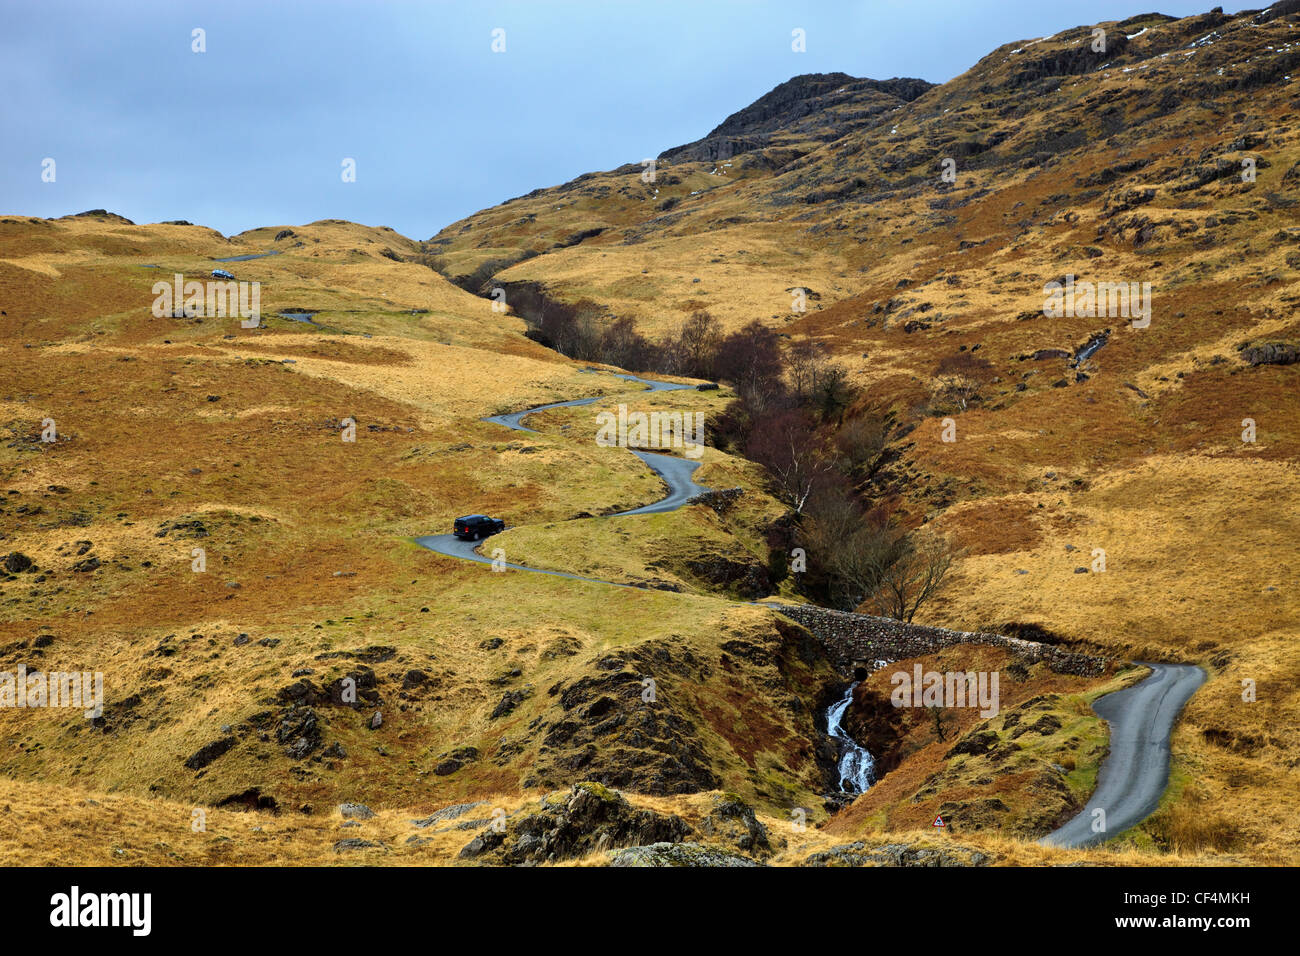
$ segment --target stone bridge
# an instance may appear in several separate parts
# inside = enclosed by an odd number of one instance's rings
[[[803,626],[821,640],[838,670],[847,677],[859,669],[874,670],[876,660],[899,660],[932,653],[959,644],[979,644],[1003,648],[1030,662],[1044,661],[1054,672],[1082,676],[1099,676],[1112,661],[1106,658],[1077,653],[1052,645],[983,632],[963,632],[928,626],[909,624],[892,619],[826,609],[814,605],[768,604],[780,613]]]

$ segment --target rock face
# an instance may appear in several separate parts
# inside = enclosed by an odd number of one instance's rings
[[[712,846],[707,846],[696,843],[670,843],[665,842],[644,846],[631,847],[611,853],[608,865],[612,867],[756,867],[764,865],[738,853]]]
[[[740,154],[763,149],[779,142],[778,133],[830,141],[838,138],[856,125],[919,97],[933,85],[923,80],[903,78],[880,81],[858,78],[842,73],[800,75],[782,83],[753,103],[730,116],[701,140],[664,151],[659,158],[679,162],[705,161],[722,162]]]
[[[750,854],[765,855],[773,853],[767,829],[756,817],[754,810],[733,794],[723,794],[714,798],[712,808],[701,823],[699,829],[704,834],[725,840],[733,844],[740,850]],[[678,864],[637,864],[642,865],[682,865]]]
[[[817,867],[847,867],[870,866],[903,867],[958,867],[985,866],[993,861],[987,854],[965,847],[955,846],[935,849],[900,843],[883,844],[871,847],[861,841],[838,846],[810,855],[801,865]]]
[[[586,782],[577,785],[568,793],[553,793],[544,798],[537,809],[517,815],[506,823],[503,829],[486,828],[460,851],[459,859],[499,865],[528,865],[577,858],[591,852],[629,845],[681,842],[692,830],[680,817],[635,808],[619,793],[596,783]]]
[[[1241,358],[1250,365],[1255,366],[1266,364],[1285,365],[1293,364],[1300,361],[1300,345],[1279,342],[1247,346],[1241,350]]]

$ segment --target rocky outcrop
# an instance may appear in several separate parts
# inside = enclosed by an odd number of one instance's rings
[[[622,846],[679,842],[692,832],[690,826],[679,817],[634,807],[619,793],[594,782],[583,782],[567,793],[553,793],[544,798],[536,809],[507,818],[502,825],[494,822],[461,850],[458,859],[498,865],[530,865],[574,859],[592,852],[615,849]]]
[[[710,668],[686,649],[668,652],[663,647],[641,647],[596,659],[587,675],[570,682],[559,682],[546,692],[556,704],[529,725],[530,737],[541,740],[534,772],[522,782],[525,787],[552,787],[576,778],[650,794],[692,793],[716,788],[720,783],[693,720],[667,695],[660,701],[660,685],[675,678],[702,683],[708,679]]]
[[[760,798],[780,799],[791,783],[821,793],[833,768],[833,752],[825,762],[819,750],[818,710],[808,703],[835,680],[822,644],[806,630],[780,618],[767,621],[747,613],[721,623],[721,641],[713,647],[676,637],[652,640],[574,662],[570,676],[539,692],[528,723],[517,714],[501,722],[504,734],[491,760],[500,766],[521,765],[523,788],[557,789],[585,780],[636,793],[659,795],[688,794],[734,786],[738,774],[745,774]],[[770,786],[763,769],[779,761],[785,775],[780,790]]]
[[[684,568],[697,579],[705,583],[710,589],[728,591],[745,600],[753,600],[772,593],[773,586],[766,567],[753,561],[734,560],[722,555],[715,554],[696,560],[684,561]]]
[[[10,574],[16,574],[26,572],[32,570],[34,566],[32,559],[22,552],[14,551],[5,556],[3,563],[4,571]]]
[[[898,867],[976,867],[989,865],[994,860],[986,854],[963,846],[932,848],[912,844],[892,843],[870,846],[862,842],[855,842],[815,853],[806,858],[802,865],[816,867],[848,867],[871,866]]]
[[[733,794],[724,793],[714,797],[711,809],[701,822],[699,828],[701,833],[732,844],[738,849],[751,855],[767,855],[774,852],[767,829],[757,818],[753,808]]]
[[[184,762],[187,769],[198,771],[225,754],[236,745],[238,739],[230,735],[213,741],[205,745]]]
[[[659,158],[679,162],[723,162],[741,154],[762,150],[774,144],[774,134],[781,133],[826,142],[836,139],[853,129],[917,98],[933,85],[921,79],[899,78],[882,81],[858,78],[842,73],[799,75],[781,84],[748,106],[731,115],[702,139],[663,152]]]
[[[764,865],[739,853],[714,846],[688,842],[680,843],[663,842],[645,846],[631,847],[611,853],[608,865],[612,867],[755,867]]]
[[[732,508],[736,502],[744,493],[744,489],[737,487],[733,488],[707,491],[696,495],[687,500],[687,504],[701,504],[710,508],[720,515],[724,514]]]
[[[1245,346],[1240,351],[1241,359],[1251,366],[1257,366],[1266,364],[1285,365],[1293,364],[1300,361],[1300,345],[1290,343],[1275,342]]]

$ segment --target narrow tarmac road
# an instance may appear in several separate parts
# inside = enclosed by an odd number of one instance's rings
[[[1186,702],[1207,677],[1204,671],[1193,664],[1146,663],[1153,673],[1137,685],[1098,698],[1093,710],[1110,724],[1110,750],[1099,771],[1097,788],[1082,812],[1040,840],[1041,844],[1071,848],[1091,846],[1106,840],[1141,822],[1155,810],[1168,782],[1171,729]],[[708,489],[695,483],[692,477],[700,462],[654,453],[631,450],[664,480],[669,494],[655,503],[607,517],[674,511],[684,505],[689,498]],[[477,552],[480,542],[463,541],[450,534],[416,537],[416,544],[445,555],[491,565],[492,559]],[[608,396],[555,403],[482,419],[516,430],[534,432],[521,423],[527,415],[552,408],[588,405]],[[507,568],[571,579],[645,590],[650,588],[506,563]],[[693,386],[654,381],[623,373],[619,377],[647,385],[651,391],[685,389]],[[1104,811],[1104,829],[1094,831],[1094,821],[1100,819],[1097,809]]]
[[[684,506],[688,499],[711,489],[696,483],[692,477],[700,462],[657,453],[629,449],[666,483],[668,495],[658,501],[638,508],[603,516],[610,518],[632,515],[670,512]],[[477,552],[480,542],[465,541],[451,534],[416,537],[416,543],[430,550],[449,556],[489,564],[494,560]],[[554,408],[588,405],[608,396],[598,396],[589,398],[549,404],[507,414],[482,418],[518,431],[536,432],[522,424],[523,417]],[[613,373],[621,378],[650,386],[647,391],[662,391],[690,389],[690,385],[649,380],[628,374]],[[506,562],[504,567],[577,580],[611,584],[616,583],[563,572],[540,569]],[[616,584],[621,587],[649,589],[639,585]]]
[[[1206,678],[1205,672],[1196,665],[1139,662],[1152,669],[1152,673],[1140,683],[1097,699],[1092,709],[1110,724],[1110,750],[1099,771],[1097,787],[1082,812],[1039,841],[1046,846],[1085,847],[1103,842],[1141,822],[1156,809],[1169,779],[1170,735],[1182,707]]]

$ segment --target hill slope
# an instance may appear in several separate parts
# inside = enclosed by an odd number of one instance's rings
[[[830,350],[864,393],[852,414],[885,407],[894,415],[893,462],[875,479],[873,492],[967,548],[954,583],[926,614],[953,627],[1021,628],[1089,641],[1125,656],[1193,660],[1212,671],[1177,732],[1175,778],[1188,794],[1151,831],[1168,846],[1172,820],[1215,819],[1183,844],[1241,848],[1256,844],[1293,855],[1300,833],[1275,798],[1294,786],[1300,743],[1285,731],[1300,713],[1294,678],[1300,676],[1297,511],[1299,499],[1300,230],[1300,131],[1292,118],[1300,69],[1300,6],[1284,1],[1261,11],[1176,18],[1152,14],[1008,42],[956,78],[877,112],[842,112],[847,77],[795,78],[691,146],[665,152],[651,184],[632,166],[588,175],[481,212],[440,232],[428,243],[446,273],[491,285],[529,279],[563,300],[591,299],[655,334],[673,329],[694,310],[706,309],[731,329],[755,319]],[[1150,283],[1151,324],[1105,309],[1049,316],[1047,284],[1071,276],[1080,283]],[[973,353],[990,363],[964,410],[943,400],[939,363]],[[788,105],[772,131],[760,130],[775,101]],[[806,314],[791,308],[797,288],[808,289]],[[957,441],[943,442],[942,421],[955,420]],[[1249,703],[1241,695],[1263,681],[1270,689]],[[883,95],[862,80],[864,98]]]
[[[85,668],[105,673],[106,710],[92,722],[71,711],[1,708],[4,858],[33,863],[32,830],[89,818],[89,840],[42,850],[41,862],[454,861],[488,821],[410,823],[452,803],[513,814],[505,842],[479,841],[473,861],[519,861],[532,831],[551,833],[554,815],[617,802],[592,780],[622,789],[634,807],[608,810],[641,834],[685,831],[635,812],[682,816],[695,839],[787,864],[900,862],[878,845],[903,840],[912,854],[956,851],[963,862],[1295,862],[1300,831],[1286,802],[1300,765],[1300,625],[1299,318],[1300,133],[1292,118],[1300,53],[1300,10],[1289,0],[1266,11],[1174,19],[1156,14],[1005,44],[950,83],[797,76],[692,144],[667,150],[648,183],[639,163],[528,194],[449,226],[426,243],[340,220],[261,228],[230,238],[192,224],[133,225],[112,214],[0,219],[0,553],[0,671]],[[1108,848],[1068,854],[1029,842],[1084,803],[1106,743],[1088,702],[1137,671],[1085,680],[1024,668],[987,649],[953,649],[915,663],[1008,672],[1007,712],[987,721],[965,712],[945,736],[919,714],[881,731],[864,690],[849,719],[891,764],[885,782],[828,822],[822,799],[834,782],[822,711],[844,685],[808,633],[760,608],[737,605],[737,580],[764,581],[768,525],[782,513],[753,464],[709,448],[698,476],[703,485],[744,488],[740,506],[722,516],[703,506],[609,522],[589,517],[656,500],[661,486],[630,454],[591,442],[592,414],[620,403],[721,414],[731,390],[644,397],[626,381],[561,357],[524,337],[524,322],[473,293],[525,280],[663,333],[702,307],[733,329],[755,319],[829,350],[861,391],[846,420],[888,413],[888,460],[865,491],[964,547],[949,587],[923,614],[928,622],[1080,642],[1120,658],[1194,660],[1211,672],[1176,731],[1173,786],[1158,815]],[[411,540],[474,510],[505,518],[507,560],[663,586],[647,592],[492,570],[421,551]],[[263,327],[247,330],[232,316],[153,314],[154,284],[219,269],[261,284]],[[1152,283],[1150,325],[1125,315],[1045,314],[1046,283],[1071,275],[1081,282]],[[507,434],[481,417],[597,393],[600,404],[539,414],[536,435]],[[940,362],[972,353],[989,362],[958,406],[938,376]],[[757,808],[771,851],[727,836],[737,800]],[[956,820],[959,846],[939,849],[915,832],[936,811]],[[608,862],[581,840],[554,861]],[[369,803],[376,818],[343,821],[337,804]],[[208,832],[191,828],[192,809],[211,814]],[[794,808],[824,829],[791,828]],[[809,312],[793,312],[794,289],[806,289]],[[640,695],[647,676],[659,690],[653,708]]]

